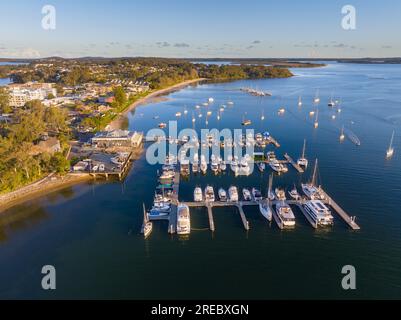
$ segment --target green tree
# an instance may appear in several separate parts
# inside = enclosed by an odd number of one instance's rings
[[[6,89],[1,87],[0,88],[0,113],[9,113],[13,110],[12,109],[9,104],[9,95]]]
[[[114,99],[115,97],[115,102],[119,108],[120,107],[123,106],[127,101],[127,96],[122,86],[118,86],[113,89]]]
[[[63,154],[59,152],[60,153],[56,153],[51,157],[50,162],[50,167],[52,171],[55,171],[60,174],[67,174],[70,168],[70,161],[66,159],[64,155]]]

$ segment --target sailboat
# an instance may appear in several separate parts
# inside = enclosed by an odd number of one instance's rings
[[[318,121],[318,115],[319,111],[317,108],[316,115],[316,116],[314,124],[314,128],[318,128],[318,124],[319,126]]]
[[[340,136],[340,140],[341,142],[344,141],[345,137],[344,131],[344,127],[343,125]]]
[[[273,175],[274,174],[270,174],[269,179],[268,191],[267,196],[268,200],[273,201],[275,198],[274,192],[272,191]]]
[[[301,187],[303,192],[309,199],[314,200],[324,200],[325,198],[324,194],[320,186],[318,188],[316,185],[317,180],[318,160],[316,159],[314,168],[311,180],[309,183],[301,184]]]
[[[391,138],[389,147],[386,152],[386,158],[388,159],[392,157],[394,153],[393,143],[394,135],[394,130],[391,137]]]
[[[319,92],[319,90],[317,90],[316,93],[314,100],[315,105],[316,104],[320,103]]]
[[[299,96],[298,101],[298,106],[301,107],[302,105],[302,101],[301,96]]]
[[[328,103],[329,108],[330,107],[334,107],[335,105],[335,101],[333,100],[333,96],[332,94]]]
[[[306,143],[306,139],[304,139],[304,143],[303,147],[302,156],[297,160],[297,164],[300,166],[302,166],[306,168],[308,165],[308,161],[305,157]]]
[[[265,118],[264,114],[264,110],[262,108],[261,120],[263,121]]]
[[[147,238],[150,234],[152,232],[153,226],[152,222],[149,221],[149,218],[145,208],[145,206],[143,203],[143,211],[144,215],[143,226],[142,233],[143,233],[145,238]]]

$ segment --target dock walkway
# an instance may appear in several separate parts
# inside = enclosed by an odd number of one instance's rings
[[[300,173],[304,173],[304,169],[300,166],[286,153],[285,152],[284,156],[288,162],[289,163]]]

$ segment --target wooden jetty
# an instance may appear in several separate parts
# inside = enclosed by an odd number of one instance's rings
[[[214,219],[213,217],[212,206],[209,204],[207,204],[208,215],[209,221],[210,230],[213,231],[215,231]]]
[[[304,169],[300,166],[286,153],[284,155],[285,158],[288,162],[289,163],[300,173],[304,173]]]
[[[131,164],[133,159],[134,153],[135,152],[130,152],[124,163],[120,166],[119,166],[118,170],[112,171],[96,171],[96,172],[91,170],[89,171],[89,175],[94,177],[96,179],[97,176],[102,176],[106,178],[107,181],[110,175],[111,176],[117,176],[120,181],[123,179],[129,170]]]
[[[248,231],[250,229],[249,225],[249,221],[246,218],[245,214],[243,210],[243,207],[241,203],[239,203],[238,202],[237,207],[239,211],[240,216],[245,229],[246,230]]]

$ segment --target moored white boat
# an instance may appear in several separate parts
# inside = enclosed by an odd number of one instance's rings
[[[283,201],[280,202],[275,205],[275,209],[273,213],[273,216],[276,222],[280,229],[282,229],[288,227],[294,227],[295,225],[295,217],[291,208],[288,204]]]
[[[215,197],[214,190],[212,186],[207,186],[205,189],[205,201],[208,202],[213,202],[215,201]]]
[[[239,200],[237,187],[233,186],[231,186],[228,191],[229,197],[229,201],[234,202],[238,202],[238,200]]]
[[[254,201],[258,201],[262,200],[262,195],[260,191],[261,190],[259,190],[256,188],[252,188],[252,196]]]
[[[264,200],[266,201],[260,201],[259,204],[259,209],[261,214],[269,221],[273,220],[272,219],[272,211],[268,201]]]
[[[190,222],[190,213],[189,208],[188,206],[183,204],[179,204],[177,208],[177,226],[176,230],[178,235],[182,235],[189,234],[191,229]]]
[[[219,187],[218,194],[220,201],[224,202],[227,201],[227,195],[226,191],[222,188],[220,188]]]
[[[203,197],[202,190],[200,187],[196,187],[194,190],[194,201],[197,202],[201,202],[203,201]]]
[[[252,200],[251,191],[250,193],[249,189],[245,188],[243,188],[242,194],[243,192],[243,197],[244,201],[250,201]]]
[[[303,206],[304,210],[304,214],[310,223],[316,228],[320,226],[329,226],[333,225],[334,221],[333,217],[330,211],[327,207],[322,201],[318,200],[310,200],[312,201],[307,201]]]

